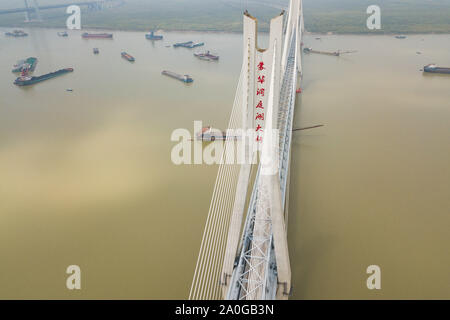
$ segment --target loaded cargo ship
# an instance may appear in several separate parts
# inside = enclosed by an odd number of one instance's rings
[[[204,45],[204,42],[199,43],[195,43],[192,41],[187,41],[189,42],[177,43],[172,46],[177,47],[183,47],[191,49],[194,48],[199,47]]]
[[[303,49],[304,52],[309,54],[310,53],[320,54],[327,55],[336,56],[340,56],[340,52],[331,52],[323,51],[313,50],[312,48],[308,47],[307,47]]]
[[[163,72],[162,70],[162,74],[176,79],[182,81],[186,83],[190,83],[193,82],[193,78],[188,75],[182,75],[169,71],[164,70]]]
[[[176,48],[177,47],[187,47],[193,44],[193,41],[187,41],[189,42],[176,43],[172,46]]]
[[[194,56],[200,59],[209,61],[213,60],[215,61],[219,60],[219,56],[212,55],[209,50],[208,52],[200,53],[194,53]]]
[[[83,33],[82,36],[82,38],[89,39],[89,38],[102,39],[111,39],[113,38],[113,34],[105,33],[94,34],[90,33]]]
[[[65,68],[67,69],[62,69],[55,72],[50,73],[40,76],[35,77],[35,76],[29,77],[31,76],[22,76],[17,78],[14,82],[15,85],[20,86],[24,86],[33,85],[40,82],[65,74],[71,72],[73,72],[73,68]]]
[[[12,71],[13,73],[24,72],[22,71],[32,72],[34,71],[37,64],[38,59],[34,57],[30,57],[30,58],[25,59],[27,60],[18,61],[16,65],[14,65],[14,69]]]
[[[146,39],[151,40],[162,40],[163,38],[163,36],[161,35],[155,35],[153,30],[152,32],[151,30],[151,32],[145,35]]]
[[[426,66],[425,66],[423,70],[424,72],[431,73],[448,74],[450,74],[450,68],[439,67],[435,64],[430,64]]]
[[[121,55],[122,57],[130,62],[134,62],[135,60],[135,58],[129,54],[125,52],[122,52]]]
[[[21,30],[15,30],[12,32],[6,32],[5,34],[6,36],[19,37],[24,37],[28,36],[28,34]]]

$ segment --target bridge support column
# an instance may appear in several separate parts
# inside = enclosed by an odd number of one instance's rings
[[[277,267],[278,278],[277,299],[288,299],[291,292],[291,272],[287,238],[287,231],[283,209],[281,195],[280,184],[278,175],[273,175],[268,177],[269,183],[272,189],[270,191],[271,198],[270,199],[271,206],[270,210],[272,222],[273,237]]]

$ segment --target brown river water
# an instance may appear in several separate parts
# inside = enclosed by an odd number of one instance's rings
[[[205,165],[177,166],[172,163],[170,134],[177,128],[193,129],[194,119],[223,129],[228,122],[242,59],[240,34],[188,33],[165,33],[163,41],[153,43],[144,39],[144,32],[114,32],[114,40],[82,40],[78,31],[69,32],[69,38],[58,37],[54,29],[30,29],[28,38],[6,38],[2,28],[0,38],[0,298],[17,299],[79,298],[96,299],[185,299],[188,295],[218,167]],[[321,50],[358,50],[340,57],[304,54],[303,93],[297,105],[295,127],[325,124],[323,128],[293,133],[288,235],[295,299],[413,299],[450,298],[450,76],[426,75],[419,70],[429,63],[450,67],[450,35],[414,35],[402,40],[389,36],[321,36],[306,36],[305,45]],[[38,56],[37,75],[68,67],[76,69],[73,73],[26,88],[16,88],[11,70],[14,63],[30,56]],[[220,55],[219,63],[196,60],[189,49],[167,49],[166,45],[187,40],[204,41],[207,48]],[[82,290],[66,289],[66,267],[73,264],[81,266]],[[381,290],[368,290],[366,268],[374,264],[381,267]],[[195,81],[189,86],[160,74],[163,69],[191,75]],[[137,59],[131,64],[119,56],[125,50]],[[92,55],[94,46],[100,49],[100,55]]]

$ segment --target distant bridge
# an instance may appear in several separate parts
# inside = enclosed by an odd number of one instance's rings
[[[33,13],[37,18],[37,20],[42,20],[40,13],[40,11],[45,10],[56,9],[61,8],[65,8],[71,5],[76,5],[81,7],[86,6],[91,9],[96,9],[100,10],[111,6],[125,3],[125,0],[99,0],[79,2],[41,6],[39,6],[37,0],[24,0],[24,7],[20,8],[0,10],[0,14],[11,14],[24,12],[26,15],[26,21],[31,21],[30,17]]]

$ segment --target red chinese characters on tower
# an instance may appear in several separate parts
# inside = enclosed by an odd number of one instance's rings
[[[259,95],[264,96],[265,94],[265,89],[263,88],[259,89],[258,87],[257,91],[257,95]]]
[[[264,113],[257,113],[257,115],[255,119],[256,120],[264,120]]]
[[[265,76],[264,75],[262,76],[258,76],[258,82],[262,84],[265,82]]]
[[[256,106],[256,109],[260,108],[258,109],[264,109],[263,104],[264,103],[260,100]]]
[[[259,62],[258,65],[258,70],[261,71],[265,69],[264,64],[264,62]]]
[[[265,65],[263,61],[257,62],[257,68],[258,76],[256,81],[257,83],[256,92],[256,96],[263,97],[265,96],[265,75],[263,74],[265,69]],[[256,126],[255,130],[257,134],[256,141],[261,143],[262,139],[259,133],[263,132],[263,126],[265,118],[264,112],[256,112],[256,118],[255,116]],[[260,98],[255,108],[255,110],[260,109],[264,110],[263,99]]]

